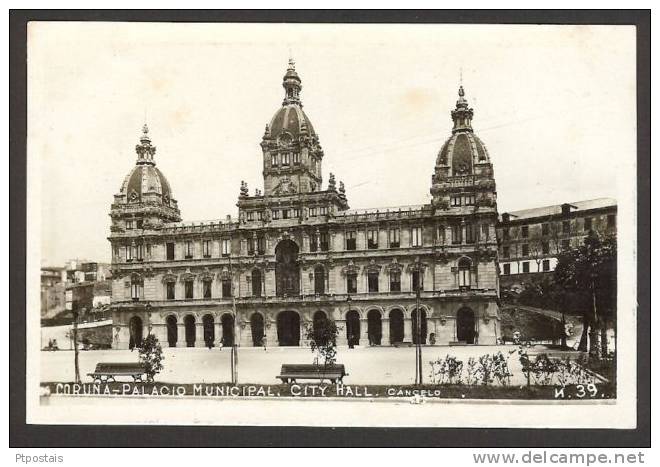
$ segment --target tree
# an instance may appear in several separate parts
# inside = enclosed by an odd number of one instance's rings
[[[139,357],[141,362],[144,366],[148,382],[153,382],[155,375],[163,369],[162,361],[164,360],[163,351],[161,346],[156,336],[150,333],[143,340],[139,350]]]
[[[581,303],[587,297],[589,304],[582,309],[584,326],[583,333],[583,341],[588,329],[591,342],[589,351],[593,356],[607,355],[607,324],[616,316],[617,256],[617,245],[615,236],[601,238],[596,232],[590,231],[583,244],[577,248],[562,252],[559,256],[557,266],[554,273],[554,278],[556,283],[564,286],[568,291],[581,296]],[[586,350],[586,343],[581,342],[580,350]]]
[[[322,357],[324,366],[333,365],[336,360],[336,341],[339,331],[339,329],[334,322],[326,317],[319,318],[321,319],[316,319],[314,324],[310,323],[306,326],[305,334],[307,339],[310,343],[311,351],[317,353],[313,363],[317,364]]]

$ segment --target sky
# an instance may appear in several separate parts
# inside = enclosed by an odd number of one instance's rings
[[[263,188],[261,136],[283,99],[282,79],[291,55],[302,80],[301,100],[324,148],[323,171],[325,188],[330,171],[345,184],[350,208],[372,208],[427,203],[436,156],[452,129],[450,112],[455,106],[460,79],[474,113],[473,128],[488,148],[495,174],[500,212],[602,197],[628,199],[635,190],[636,125],[635,90],[635,29],[625,26],[398,25],[171,24],[163,23],[30,23],[28,32],[28,229],[40,232],[40,264],[61,265],[72,257],[109,262],[110,204],[136,159],[135,148],[144,122],[149,125],[157,165],[168,179],[185,221],[216,219],[235,214],[241,179],[247,182],[251,193]]]

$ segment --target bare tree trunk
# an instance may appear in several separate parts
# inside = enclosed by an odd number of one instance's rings
[[[583,316],[583,327],[581,336],[578,348],[579,351],[586,352],[587,350],[587,339],[590,325],[589,320],[588,314],[585,313]]]
[[[599,340],[600,336],[600,333],[598,329],[600,322],[597,311],[595,285],[592,278],[591,290],[592,298],[592,307],[593,313],[591,323],[592,325],[590,331],[590,348],[589,352],[592,357],[599,359],[601,355],[600,354],[601,349]]]

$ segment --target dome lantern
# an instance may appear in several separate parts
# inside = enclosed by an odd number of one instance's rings
[[[295,61],[290,57],[287,70],[283,80],[283,86],[285,90],[285,98],[282,105],[296,104],[302,106],[300,99],[301,81],[295,69]]]
[[[142,129],[142,135],[140,138],[140,144],[136,145],[135,149],[138,156],[137,164],[145,164],[156,165],[153,158],[156,152],[156,147],[151,145],[151,140],[148,134],[149,130],[145,122]]]
[[[458,92],[459,98],[456,103],[456,108],[450,112],[454,123],[454,126],[452,132],[455,133],[459,131],[473,131],[471,123],[474,113],[473,109],[469,108],[467,100],[465,98],[465,92],[461,84]]]

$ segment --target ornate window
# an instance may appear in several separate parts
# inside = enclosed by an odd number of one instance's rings
[[[347,293],[357,293],[357,273],[351,272],[350,272],[346,274],[347,288]]]
[[[328,251],[329,249],[328,233],[326,232],[321,232],[320,235],[320,247],[321,251]]]
[[[389,247],[392,248],[399,248],[400,246],[400,232],[399,228],[391,228],[389,231]]]
[[[293,155],[293,164],[296,165],[300,164],[300,153],[296,152],[294,152]]]
[[[255,248],[256,238],[252,237],[248,237],[246,241],[247,241],[247,251],[248,255],[254,255],[255,253]]]
[[[374,229],[372,229],[367,231],[367,245],[368,249],[377,249],[378,247],[378,230]]]
[[[174,300],[175,298],[175,282],[171,281],[169,281],[165,283],[166,288],[166,299],[169,300]]]
[[[261,291],[262,287],[261,280],[262,275],[260,270],[255,268],[251,274],[251,279],[252,295],[255,297],[261,297]]]
[[[369,271],[368,274],[368,291],[371,293],[377,293],[379,290],[379,273],[376,271]]]
[[[211,241],[209,240],[204,240],[202,243],[203,254],[204,258],[210,258],[211,256]]]
[[[221,243],[222,253],[222,257],[226,257],[230,256],[231,250],[231,240],[229,239],[223,239]]]
[[[413,227],[411,230],[411,246],[414,247],[421,247],[422,245],[422,228],[420,227]]]
[[[453,196],[450,198],[451,206],[457,207],[455,206],[461,206],[461,197],[459,196]]]
[[[400,270],[391,270],[390,273],[390,292],[400,292],[401,290],[401,274]]]
[[[464,201],[466,206],[471,206],[475,204],[475,195],[473,194],[466,194],[464,197]]]
[[[143,282],[142,278],[137,275],[133,275],[131,278],[131,296],[132,300],[136,301],[141,299],[143,294]]]
[[[223,278],[222,281],[222,297],[225,298],[230,298],[232,295],[231,279],[229,278]]]
[[[419,290],[423,290],[423,272],[419,270],[413,270],[411,274],[412,282],[412,290],[415,291]]]
[[[282,153],[282,165],[284,166],[288,166],[290,163],[290,154],[285,152],[286,153]]]
[[[462,242],[462,226],[459,224],[455,224],[451,226],[452,236],[452,244],[461,244]]]
[[[345,235],[346,235],[346,250],[356,250],[356,232],[354,231],[347,231]]]
[[[463,287],[468,288],[471,286],[471,269],[472,263],[470,259],[466,258],[461,258],[458,263],[458,279],[459,287]]]
[[[276,166],[278,165],[278,159],[277,154],[272,154],[271,157],[271,166],[275,167]]]
[[[212,298],[212,280],[208,278],[207,278],[203,280],[203,298],[208,299]]]
[[[187,259],[191,259],[193,256],[193,242],[191,241],[186,241],[185,244],[185,258]]]
[[[477,226],[474,224],[467,224],[466,227],[466,240],[465,238],[466,243],[471,244],[476,242],[478,233]]]
[[[318,235],[317,233],[313,233],[310,239],[310,250],[311,252],[315,252],[318,251],[318,246],[319,242]]]
[[[193,293],[194,283],[192,279],[188,279],[184,281],[185,289],[185,298],[188,299],[193,299]]]
[[[261,235],[257,237],[257,253],[260,255],[264,255],[266,250],[266,240],[264,235]]]
[[[325,271],[322,265],[317,265],[314,270],[314,288],[315,294],[321,295],[325,293]]]
[[[174,260],[175,258],[175,245],[173,242],[170,242],[166,243],[166,259],[169,260]]]

